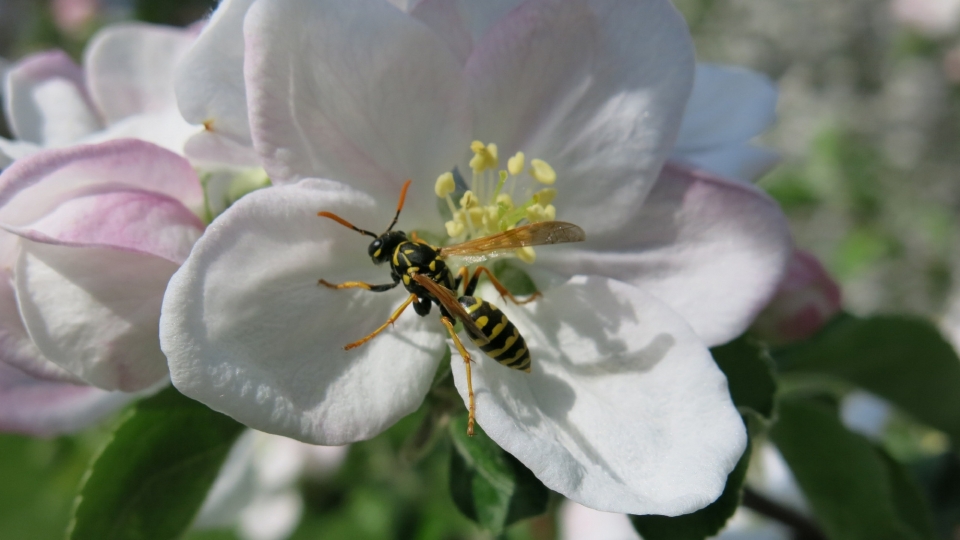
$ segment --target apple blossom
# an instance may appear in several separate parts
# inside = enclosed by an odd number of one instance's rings
[[[791,258],[788,269],[773,298],[754,322],[753,329],[757,335],[770,342],[778,345],[801,340],[811,337],[841,310],[841,290],[814,255],[797,249]]]
[[[408,316],[364,346],[345,352],[341,347],[375,328],[399,305],[399,295],[317,288],[317,279],[383,281],[386,273],[370,264],[359,235],[315,213],[328,210],[366,229],[388,221],[404,178],[414,179],[400,227],[441,238],[445,219],[437,210],[432,179],[456,169],[469,171],[471,140],[494,142],[503,158],[521,153],[549,164],[556,178],[537,166],[532,179],[554,179],[556,216],[584,227],[589,238],[582,246],[541,248],[528,270],[545,296],[528,306],[502,308],[522,331],[535,358],[531,374],[506,369],[474,352],[477,420],[491,438],[527,465],[547,486],[592,507],[624,512],[675,515],[698,509],[717,497],[745,445],[745,431],[705,345],[722,343],[741,333],[775,288],[791,246],[777,205],[752,187],[671,165],[659,174],[677,133],[693,77],[692,51],[685,25],[667,1],[629,3],[529,1],[510,5],[423,1],[407,14],[378,0],[341,4],[295,0],[224,1],[187,57],[177,79],[199,81],[194,90],[178,85],[181,108],[188,120],[209,125],[206,139],[229,138],[240,147],[248,137],[277,187],[248,195],[215,221],[172,280],[164,301],[160,335],[174,384],[184,393],[255,428],[320,444],[341,444],[372,437],[421,404],[448,342],[438,321]],[[496,166],[478,170],[477,193],[493,194]],[[474,144],[475,165],[497,161],[489,144]],[[455,357],[453,374],[461,394],[466,393],[463,369]],[[532,180],[512,180],[524,201]]]
[[[2,284],[0,343],[3,361],[25,367],[42,376],[66,376],[107,390],[140,391],[163,381],[167,376],[166,362],[159,348],[156,328],[161,300],[168,278],[185,258],[205,226],[194,212],[202,205],[202,192],[196,174],[185,159],[150,143],[134,140],[122,140],[43,151],[17,160],[0,175],[0,224],[4,246],[1,263],[6,274]]]
[[[180,153],[187,138],[200,129],[187,123],[178,113],[171,81],[175,65],[194,39],[195,31],[138,23],[127,23],[106,27],[93,37],[85,50],[83,67],[77,66],[64,52],[55,50],[31,55],[14,64],[7,73],[4,92],[4,111],[16,140],[0,139],[0,152],[10,160],[25,156],[41,149],[130,137],[146,140]]]

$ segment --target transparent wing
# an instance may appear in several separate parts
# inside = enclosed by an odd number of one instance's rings
[[[450,246],[442,247],[440,251],[440,257],[459,257],[472,263],[504,255],[522,247],[574,242],[586,240],[585,232],[578,226],[572,223],[557,221],[545,221],[526,225],[509,230]]]
[[[415,281],[436,297],[446,310],[457,319],[461,321],[470,334],[481,344],[485,344],[489,342],[480,329],[472,319],[469,314],[460,304],[457,298],[453,292],[437,283],[428,277],[422,274],[416,274],[412,277]]]

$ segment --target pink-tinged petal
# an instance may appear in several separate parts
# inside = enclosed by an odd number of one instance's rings
[[[668,1],[606,2],[587,0],[527,0],[494,25],[475,48],[466,68],[474,111],[474,138],[497,143],[502,157],[522,149],[528,158],[540,158],[551,164],[557,175],[556,187],[562,198],[562,218],[580,224],[588,233],[603,233],[620,228],[652,187],[674,141],[693,80],[693,46],[684,21]]]
[[[20,433],[37,436],[49,436],[78,431],[102,419],[131,401],[137,395],[118,392],[108,392],[94,387],[37,379],[0,361],[0,431]]]
[[[778,205],[761,191],[749,185],[716,177],[669,162],[663,170],[659,180],[638,212],[619,235],[595,235],[582,244],[538,248],[536,266],[566,275],[585,274],[602,275],[631,283],[658,297],[686,320],[709,347],[720,344],[742,334],[773,295],[792,255],[793,247],[786,220]]]
[[[665,304],[637,287],[595,276],[578,276],[528,306],[498,305],[524,336],[532,358],[531,373],[509,369],[475,350],[473,377],[478,423],[491,438],[526,465],[549,488],[577,502],[598,510],[636,514],[682,515],[703,507],[717,499],[747,443],[744,426],[728,392],[727,381],[694,331]],[[451,361],[456,385],[462,396],[467,394],[462,360],[455,355]],[[483,290],[487,298],[497,298],[491,286]]]
[[[4,95],[5,111],[14,135],[19,139],[46,146],[66,145],[102,128],[101,122],[86,90],[83,72],[63,51],[50,51],[32,55],[14,65],[7,74]]]
[[[190,256],[168,285],[161,320],[161,342],[168,359],[173,383],[183,393],[253,428],[317,444],[338,445],[372,437],[420,406],[445,347],[443,328],[434,316],[421,319],[410,309],[382,334],[364,345],[347,352],[342,347],[376,329],[409,295],[400,287],[380,294],[360,289],[332,290],[317,284],[320,278],[336,283],[353,280],[390,284],[389,269],[374,266],[366,253],[370,239],[317,214],[318,210],[334,212],[358,226],[379,227],[385,212],[370,196],[337,183],[309,179],[297,184],[250,192],[215,220],[197,243]]]
[[[0,170],[4,169],[14,161],[35,153],[41,151],[42,147],[34,143],[23,141],[8,140],[0,137]]]
[[[226,0],[220,3],[210,20],[183,59],[175,74],[175,90],[180,111],[187,120],[195,124],[203,124],[209,129],[244,146],[250,147],[252,143],[248,118],[244,77],[244,53],[243,20],[253,0]]]
[[[675,151],[671,159],[678,162],[686,162],[691,168],[701,169],[713,175],[749,183],[755,182],[779,163],[780,155],[775,151],[745,143],[734,143],[704,150],[692,151]]]
[[[105,247],[158,256],[180,265],[189,254],[193,245],[204,229],[204,223],[178,201],[159,193],[140,190],[120,190],[78,196],[66,201],[36,222],[11,230],[22,237],[38,242],[79,247]]]
[[[142,141],[126,139],[96,144],[44,151],[19,160],[0,174],[0,223],[15,227],[22,226],[37,220],[63,202],[79,194],[128,188],[148,190],[177,199],[191,210],[199,210],[203,204],[203,191],[195,172],[188,161],[172,152]]]
[[[755,321],[753,328],[761,337],[775,344],[782,344],[805,339],[813,335],[838,313],[841,307],[841,292],[839,286],[812,254],[797,249],[793,254],[786,273],[778,288],[774,297]]]
[[[244,146],[223,135],[216,131],[204,130],[191,136],[185,144],[183,150],[185,155],[195,162],[204,162],[212,164],[228,165],[238,167],[259,167],[260,163],[256,154],[250,147]]]
[[[125,23],[106,27],[94,36],[86,50],[84,63],[91,95],[109,125],[136,114],[156,112],[176,107],[176,101],[172,82],[176,65],[195,39],[187,30],[140,23]]]
[[[410,218],[421,224],[439,228],[432,182],[467,153],[469,142],[469,99],[456,58],[426,26],[380,0],[357,0],[352,2],[299,0],[260,0],[251,7],[245,22],[247,88],[254,142],[273,183],[289,183],[308,176],[340,180],[385,200],[394,199],[405,179],[415,179],[408,198]]]
[[[166,360],[160,350],[157,330],[163,293],[170,277],[177,268],[176,264],[158,257],[110,249],[69,247],[21,240],[21,254],[16,270],[16,290],[23,321],[37,347],[45,357],[93,385],[107,390],[138,391],[155,385],[167,377]]]
[[[697,64],[693,89],[686,107],[679,136],[674,151],[682,156],[687,152],[697,152],[735,143],[744,143],[759,135],[776,121],[776,109],[778,94],[775,84],[765,75],[739,67],[708,64]]]

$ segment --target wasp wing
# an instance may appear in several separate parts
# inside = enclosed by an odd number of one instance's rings
[[[574,224],[560,221],[543,221],[522,226],[502,232],[453,245],[440,248],[440,257],[460,257],[472,263],[512,253],[516,249],[524,247],[584,241],[586,236],[582,228]]]
[[[461,321],[470,334],[482,345],[486,345],[489,341],[467,312],[459,302],[454,293],[423,274],[416,274],[412,277],[416,282],[436,297],[442,306],[452,315],[457,319]]]

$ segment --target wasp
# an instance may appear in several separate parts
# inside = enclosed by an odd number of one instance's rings
[[[455,330],[455,321],[460,321],[469,338],[488,356],[502,365],[530,373],[532,357],[520,332],[495,305],[473,296],[481,275],[485,273],[500,295],[519,305],[532,301],[539,296],[538,292],[523,300],[518,300],[500,283],[488,268],[479,265],[471,275],[466,266],[461,267],[455,276],[443,259],[453,256],[478,261],[508,253],[522,247],[581,241],[585,240],[585,232],[574,224],[557,221],[537,222],[454,245],[438,247],[423,241],[413,234],[392,230],[398,221],[411,180],[407,180],[402,188],[395,215],[385,232],[379,235],[357,227],[333,213],[322,211],[317,214],[374,239],[368,247],[368,253],[375,265],[390,264],[392,283],[377,285],[354,281],[333,284],[321,278],[317,284],[336,289],[359,288],[375,292],[389,291],[402,283],[410,294],[385,323],[368,335],[345,346],[346,351],[355,348],[374,338],[397,320],[412,303],[418,316],[428,316],[434,303],[439,307],[441,319],[464,361],[468,390],[468,435],[472,436],[475,420],[475,407],[471,371],[471,356],[465,349]],[[465,288],[459,298],[455,293],[462,284]]]

